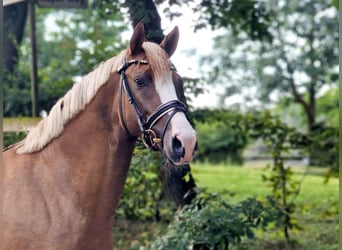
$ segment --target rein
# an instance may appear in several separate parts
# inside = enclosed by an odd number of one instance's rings
[[[147,60],[139,60],[135,59],[133,60],[125,61],[122,65],[118,70],[118,72],[120,75],[120,83],[119,100],[118,98],[119,106],[119,119],[121,122],[124,129],[129,137],[135,139],[136,137],[132,135],[129,131],[123,115],[122,98],[122,93],[124,88],[128,101],[132,106],[136,116],[141,133],[142,141],[146,147],[152,149],[157,150],[156,145],[161,142],[161,147],[163,147],[163,140],[168,126],[170,122],[173,117],[177,112],[181,112],[186,113],[186,105],[178,100],[172,100],[162,104],[148,117],[146,118],[143,114],[139,109],[138,105],[135,100],[132,92],[129,85],[125,72],[127,68],[131,65],[136,64],[141,64],[145,65],[149,63]],[[153,129],[153,126],[162,118],[167,115],[168,115],[161,137],[159,139],[156,133]],[[171,70],[175,70],[174,65],[171,65]]]

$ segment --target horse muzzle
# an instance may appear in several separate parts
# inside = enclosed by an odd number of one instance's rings
[[[192,161],[195,152],[197,147],[197,141],[196,134],[194,130],[188,121],[183,113],[179,112],[173,117],[163,139],[164,145],[163,151],[167,158],[175,165],[182,165],[187,164]]]

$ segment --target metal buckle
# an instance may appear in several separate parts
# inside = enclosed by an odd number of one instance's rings
[[[142,137],[142,141],[144,145],[148,148],[153,148],[157,145],[156,144],[161,142],[161,138],[158,138],[154,130],[150,129],[147,129],[143,132]]]

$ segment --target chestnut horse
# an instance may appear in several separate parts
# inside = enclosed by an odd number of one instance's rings
[[[54,105],[48,116],[32,129],[24,140],[4,151],[3,242],[0,243],[4,249],[20,250],[25,249],[97,249],[101,250],[112,249],[112,235],[113,213],[122,192],[136,140],[141,135],[146,146],[162,152],[166,160],[178,165],[184,165],[191,161],[196,145],[196,135],[185,115],[185,105],[178,99],[183,95],[182,82],[169,59],[177,47],[179,35],[177,26],[158,44],[145,41],[144,24],[140,22],[136,27],[130,40],[128,48],[116,56],[104,62],[96,69],[84,77],[82,81],[75,84],[71,90]]]

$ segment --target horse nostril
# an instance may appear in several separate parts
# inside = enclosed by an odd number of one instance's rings
[[[180,158],[183,158],[185,154],[185,150],[183,146],[182,147],[182,143],[177,139],[179,138],[175,137],[172,140],[172,148],[176,156]]]

